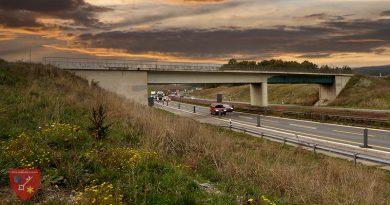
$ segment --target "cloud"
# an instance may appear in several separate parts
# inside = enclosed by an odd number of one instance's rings
[[[380,16],[390,16],[390,10],[385,11],[381,12]]]
[[[35,0],[33,1],[29,0],[0,0],[0,24],[11,27],[37,27],[43,25],[37,21],[37,18],[42,17],[48,17],[53,18],[73,20],[75,24],[86,26],[96,26],[100,24],[99,20],[95,17],[95,13],[108,11],[110,9],[103,7],[97,7],[85,2],[84,0]]]

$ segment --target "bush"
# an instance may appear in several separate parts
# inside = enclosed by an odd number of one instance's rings
[[[104,139],[108,136],[112,124],[107,124],[105,123],[107,116],[107,112],[102,105],[99,105],[97,109],[94,108],[92,109],[90,118],[91,126],[88,127],[88,130],[91,136],[95,137],[97,139]]]

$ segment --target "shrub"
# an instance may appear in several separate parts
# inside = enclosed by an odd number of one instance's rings
[[[90,120],[91,124],[88,128],[88,130],[91,136],[95,137],[97,139],[104,139],[108,136],[112,124],[106,124],[107,112],[102,105],[99,105],[97,109],[93,108],[91,112]]]

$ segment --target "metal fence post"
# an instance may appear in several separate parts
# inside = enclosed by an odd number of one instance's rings
[[[196,106],[193,106],[193,113],[196,113]]]
[[[169,102],[167,100],[166,102],[167,106],[169,106]]]
[[[261,127],[261,120],[260,122],[261,118],[260,120],[260,115],[257,115],[257,127]]]
[[[230,131],[232,128],[232,121],[233,120],[229,119],[229,125]]]
[[[178,109],[180,109],[180,103],[178,103]]]
[[[354,156],[354,165],[358,164],[357,163],[357,157],[358,153],[355,153]]]
[[[317,144],[314,144],[313,147],[313,152],[315,156],[316,154],[316,150]]]
[[[220,110],[218,113],[218,116],[220,119],[222,114]]]
[[[359,147],[366,148],[370,148],[372,147],[368,145],[368,130],[366,127],[363,131],[363,145]]]

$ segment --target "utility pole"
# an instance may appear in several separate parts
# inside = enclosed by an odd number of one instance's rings
[[[31,48],[30,46],[29,55],[29,62],[31,66]]]

